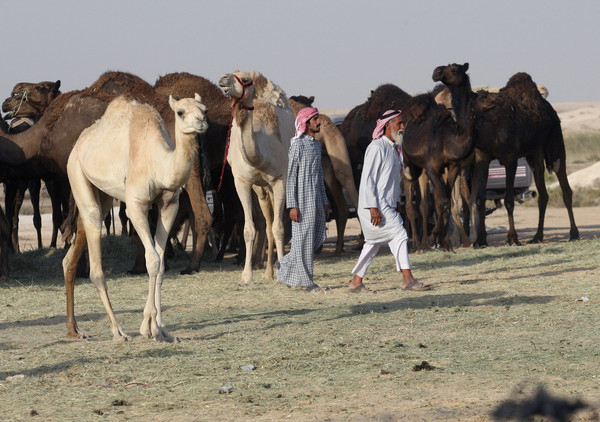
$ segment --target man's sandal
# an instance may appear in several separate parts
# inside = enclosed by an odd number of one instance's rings
[[[361,282],[361,284],[354,288],[349,288],[349,292],[352,293],[365,293],[363,294],[372,293],[376,293],[375,291],[368,288],[363,284]]]
[[[413,291],[424,291],[431,290],[431,285],[429,284],[424,284],[416,280],[412,280],[407,286],[403,287],[402,286],[402,290]]]

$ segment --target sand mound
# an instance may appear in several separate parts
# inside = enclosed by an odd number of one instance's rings
[[[559,116],[563,132],[568,132],[572,133],[577,132],[589,132],[600,131],[600,102],[582,102],[580,103],[560,103],[552,104]]]
[[[583,169],[577,171],[568,175],[569,184],[573,189],[577,188],[596,187],[600,188],[600,160],[594,164],[590,166]],[[549,189],[553,189],[559,187],[559,182],[554,182],[548,186]]]

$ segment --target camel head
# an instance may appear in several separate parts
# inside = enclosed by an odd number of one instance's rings
[[[313,96],[308,97],[301,95],[297,95],[299,96],[291,96],[290,99],[295,101],[307,107],[312,107],[315,97]]]
[[[497,93],[490,92],[486,90],[478,90],[476,94],[475,100],[473,104],[473,111],[476,113],[482,113],[495,107],[502,100]]]
[[[466,73],[469,67],[469,63],[465,63],[462,65],[454,63],[444,66],[438,66],[434,71],[432,77],[433,81],[437,82],[441,82],[448,86],[463,86],[466,80],[468,80],[468,76]]]
[[[61,80],[54,82],[24,83],[26,82],[19,83],[14,87],[10,97],[3,102],[2,109],[5,113],[9,113],[7,118],[24,117],[39,117],[56,97],[60,94],[60,90]]]
[[[171,96],[169,96],[169,104],[171,108],[175,113],[176,124],[175,122],[176,131],[182,132],[187,134],[195,132],[199,133],[203,133],[207,131],[208,127],[206,116],[207,107],[202,103],[200,95],[196,93],[194,99],[190,98],[185,98],[178,101]]]
[[[253,85],[256,74],[255,70],[251,74],[237,70],[235,72],[222,75],[219,80],[219,86],[225,95],[230,97],[235,102],[247,105],[251,105],[255,90]]]

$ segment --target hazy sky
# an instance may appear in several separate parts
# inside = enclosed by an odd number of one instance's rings
[[[257,70],[283,88],[289,96],[300,94],[316,96],[315,105],[323,109],[352,107],[363,102],[371,90],[384,83],[393,83],[412,94],[433,89],[432,72],[437,65],[469,62],[472,85],[503,86],[512,74],[527,71],[537,83],[548,86],[551,102],[600,101],[600,1],[514,0],[495,1],[475,0],[449,2],[422,0],[409,3],[398,0],[294,1],[228,1],[78,0],[0,1],[2,18],[0,29],[3,44],[0,72],[0,98],[8,97],[15,83],[61,79],[63,92],[88,86],[107,70],[129,71],[153,84],[158,77],[170,72],[187,71],[216,82],[221,74],[238,69],[246,71]]]

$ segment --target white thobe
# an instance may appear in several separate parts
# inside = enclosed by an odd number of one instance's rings
[[[384,136],[371,142],[366,150],[359,191],[358,214],[366,243],[382,243],[390,241],[404,231],[403,221],[396,209],[400,200],[401,190],[400,183],[402,163],[402,156],[398,154],[393,141]],[[380,225],[374,226],[371,221],[370,208],[378,208],[382,218]]]

